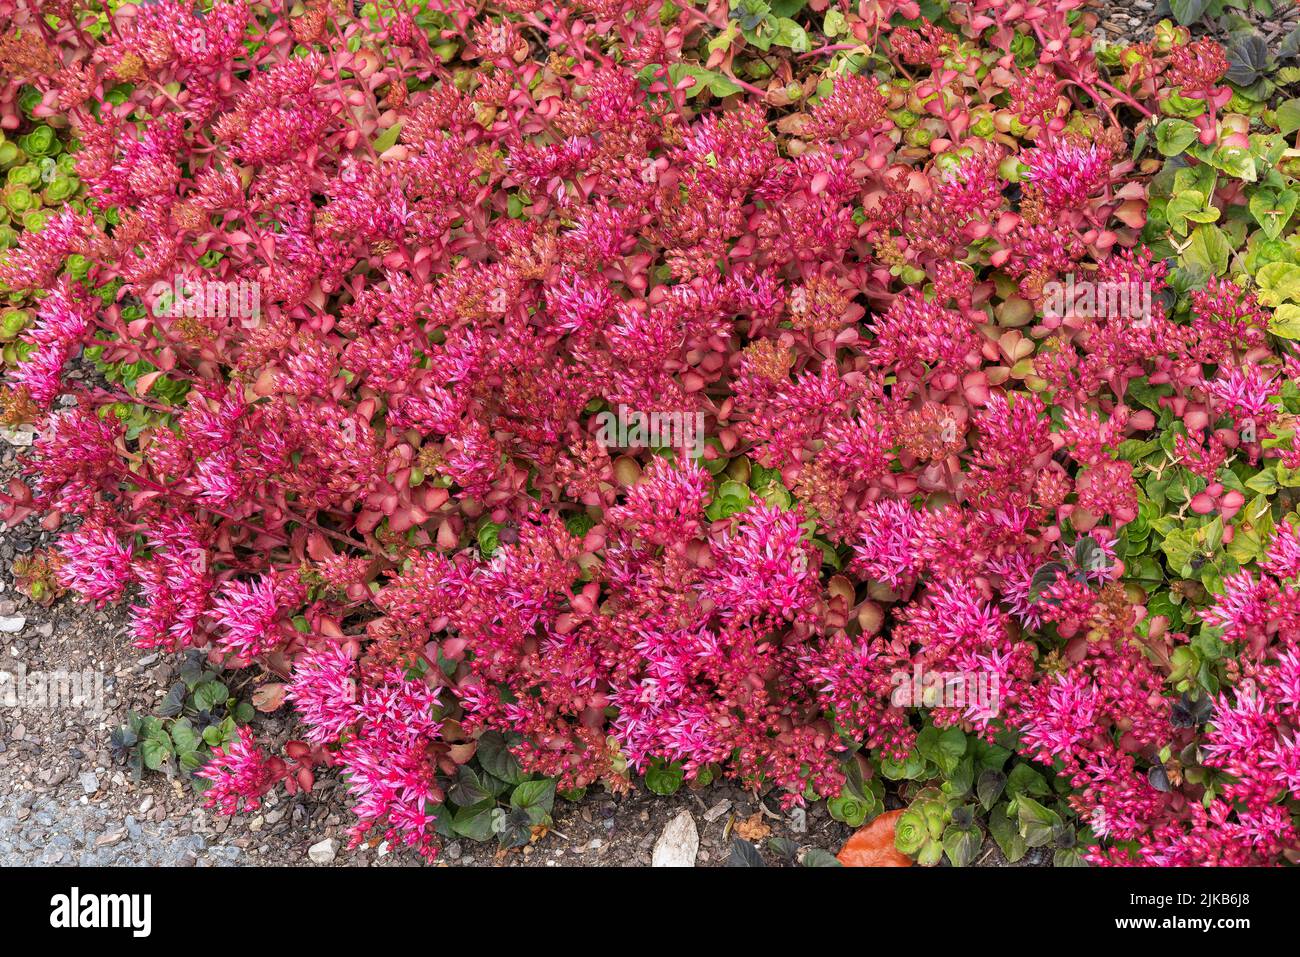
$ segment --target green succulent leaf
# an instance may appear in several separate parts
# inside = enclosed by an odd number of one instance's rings
[[[664,795],[670,795],[676,792],[682,785],[684,778],[684,772],[680,762],[667,763],[657,759],[646,772],[645,781],[647,788],[655,794]]]
[[[895,828],[895,848],[902,853],[914,857],[930,840],[929,830],[925,814],[918,808],[910,807],[898,818]]]

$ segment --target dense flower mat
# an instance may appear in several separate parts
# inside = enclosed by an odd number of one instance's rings
[[[210,668],[257,668],[259,708],[293,703],[306,734],[272,756],[202,662],[187,680],[196,718],[134,719],[122,738],[153,768],[176,761],[224,812],[252,806],[272,787],[310,788],[318,768],[339,767],[355,801],[357,840],[385,837],[433,853],[447,835],[525,843],[545,829],[556,796],[644,783],[662,793],[725,775],[859,825],[882,812],[886,784],[906,802],[896,844],[922,863],[969,863],[988,828],[1009,858],[1051,845],[1057,863],[1273,863],[1296,859],[1300,776],[1300,537],[1297,533],[1300,247],[1293,233],[1300,111],[1282,89],[1295,72],[1267,50],[1245,60],[1168,23],[1138,47],[1100,47],[1080,1],[627,0],[54,2],[0,0],[4,193],[4,421],[39,433],[3,498],[10,522],[39,515],[61,538],[28,572],[46,595],[65,587],[96,603],[127,601],[138,646],[203,650]]]

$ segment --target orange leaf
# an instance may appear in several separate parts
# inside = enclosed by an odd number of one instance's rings
[[[155,370],[138,378],[135,384],[135,390],[137,395],[142,397],[147,394],[152,386],[164,373],[160,370]]]
[[[762,811],[757,811],[749,818],[735,825],[735,831],[742,838],[750,842],[760,841],[768,836],[771,832],[771,827],[764,822]]]
[[[895,823],[904,811],[900,809],[882,814],[852,835],[845,844],[837,856],[842,865],[848,867],[901,867],[912,866],[912,860],[895,849]]]

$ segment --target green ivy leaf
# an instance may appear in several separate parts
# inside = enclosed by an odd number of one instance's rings
[[[211,711],[218,705],[225,702],[229,697],[229,692],[226,685],[218,681],[209,681],[201,682],[194,690],[194,703],[196,708],[201,711]]]
[[[1155,137],[1158,151],[1165,156],[1172,156],[1180,154],[1198,139],[1199,132],[1195,125],[1187,121],[1175,118],[1166,118],[1155,127]]]
[[[830,9],[825,15],[823,22],[823,33],[829,38],[835,37],[842,33],[848,33],[848,23],[843,13],[837,9]]]
[[[534,825],[542,824],[549,820],[554,803],[556,787],[554,778],[546,778],[538,780],[526,781],[517,786],[512,793],[510,801],[512,807],[527,812],[530,822]]]
[[[843,867],[842,863],[828,851],[818,848],[811,848],[804,853],[800,864],[805,867]]]
[[[1258,297],[1261,304],[1272,308],[1280,305],[1284,302],[1300,302],[1300,265],[1287,262],[1272,262],[1259,269],[1255,277],[1259,288]]]
[[[1258,170],[1256,160],[1249,150],[1238,147],[1224,146],[1215,149],[1212,154],[1210,160],[1215,166],[1231,176],[1249,182],[1255,182],[1258,177]]]
[[[966,751],[967,743],[965,734],[958,728],[953,727],[941,730],[931,725],[924,728],[917,736],[916,747],[921,755],[936,765],[945,776],[951,774],[956,768]]]
[[[1293,98],[1285,101],[1276,107],[1275,112],[1277,125],[1280,133],[1287,136],[1300,129],[1300,98]],[[1296,35],[1300,35],[1299,30]]]
[[[1050,793],[1050,789],[1043,775],[1033,768],[1030,764],[1022,762],[1016,765],[1008,776],[1006,788],[1009,794],[1015,797],[1022,795],[1031,795],[1044,796]]]
[[[1249,210],[1268,238],[1273,239],[1278,237],[1296,209],[1298,196],[1294,190],[1286,189],[1279,192],[1264,187],[1253,192],[1249,201]]]
[[[1010,758],[1012,753],[1010,749],[998,744],[992,743],[977,738],[972,741],[972,751],[982,769],[1001,770]]]
[[[1083,849],[1078,847],[1056,849],[1053,856],[1053,867],[1085,867],[1089,866],[1083,855]]]
[[[451,819],[451,828],[458,835],[476,841],[487,841],[493,834],[493,813],[496,809],[493,801],[486,800],[470,806],[458,809]]]
[[[973,756],[968,753],[947,776],[941,787],[944,792],[953,798],[963,798],[969,794],[974,785],[974,776],[975,762]]]
[[[736,22],[732,21],[706,44],[708,52],[713,53],[730,48],[740,33],[740,29]]]
[[[1200,549],[1193,533],[1185,529],[1175,529],[1165,536],[1159,547],[1166,554],[1166,564],[1171,571],[1180,576],[1184,574],[1184,569],[1188,569],[1193,556],[1197,554]]]
[[[1050,843],[1054,838],[1054,830],[1062,824],[1060,815],[1024,794],[1016,797],[1016,805],[1021,835],[1029,847],[1039,847]]]
[[[173,722],[170,731],[170,737],[175,746],[176,751],[181,753],[194,751],[203,743],[200,733],[196,731],[188,718],[180,718]]]
[[[673,83],[677,83],[687,76],[694,78],[695,83],[686,89],[686,96],[690,99],[708,91],[720,99],[742,91],[739,86],[722,74],[705,68],[688,64],[676,63],[669,66],[669,76]]]
[[[980,775],[976,783],[976,795],[985,810],[989,811],[1001,796],[1007,785],[1007,776],[1000,771],[992,769],[985,769]]]
[[[188,774],[192,773],[205,765],[207,760],[207,756],[196,751],[192,750],[190,751],[183,751],[178,753],[178,762],[182,770]]]
[[[1008,862],[1013,864],[1021,860],[1027,852],[1028,846],[1017,828],[1007,815],[1007,803],[996,806],[990,814],[988,824],[990,832]]]
[[[776,21],[775,30],[770,42],[774,45],[785,47],[796,53],[806,53],[812,48],[806,31],[795,20],[783,17]]]
[[[1274,470],[1270,467],[1251,476],[1244,484],[1249,490],[1268,495],[1274,493],[1279,487],[1277,476]]]
[[[976,828],[959,828],[951,826],[945,830],[942,840],[943,847],[950,861],[954,867],[964,867],[973,862],[982,843],[982,833]]]
[[[145,766],[151,770],[159,770],[173,754],[172,743],[166,735],[158,734],[145,738],[141,745],[141,752]]]
[[[173,717],[180,714],[184,707],[188,689],[184,682],[177,682],[170,689],[163,701],[158,707],[158,715],[162,717]]]
[[[1213,225],[1203,224],[1193,230],[1189,247],[1183,253],[1182,260],[1190,266],[1201,269],[1213,276],[1222,275],[1227,269],[1233,247],[1223,230]]]
[[[1170,9],[1179,25],[1188,26],[1200,20],[1210,5],[1210,0],[1170,0]]]
[[[447,796],[454,802],[463,807],[467,807],[479,804],[492,798],[493,794],[485,787],[477,773],[467,765],[463,765],[458,768],[456,780],[447,790]]]
[[[1300,305],[1292,303],[1286,303],[1275,309],[1269,323],[1269,331],[1280,338],[1291,340],[1300,339]]]
[[[495,777],[510,784],[519,784],[524,781],[525,776],[513,754],[509,751],[506,741],[500,732],[487,731],[478,740],[476,753],[482,768]]]

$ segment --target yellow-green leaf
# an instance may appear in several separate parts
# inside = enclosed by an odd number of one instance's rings
[[[381,132],[374,141],[373,145],[376,152],[381,154],[386,151],[396,144],[402,127],[401,121],[398,122]]]

